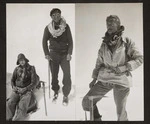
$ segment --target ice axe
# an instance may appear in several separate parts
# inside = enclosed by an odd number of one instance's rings
[[[99,99],[104,97],[108,97],[107,96],[101,95],[97,95],[93,96],[88,96],[89,100],[90,108],[90,120],[93,121],[94,119],[94,112],[93,109],[94,111],[93,104],[93,100],[95,99]]]
[[[48,81],[49,93],[49,99],[50,97],[50,71],[49,60],[48,61]]]
[[[40,82],[43,86],[43,90],[44,98],[45,112],[46,117],[47,115],[47,109],[46,102],[45,89],[45,82],[44,81],[40,81]]]
[[[107,97],[109,96],[100,95],[96,95],[94,96],[87,96],[89,100],[89,105],[90,117],[90,121],[93,121],[94,119],[94,112],[93,109],[94,111],[93,104],[93,100],[98,98],[99,99],[100,98]],[[85,110],[85,118],[86,122],[88,119],[87,118],[87,114]],[[83,98],[82,96],[81,98]]]

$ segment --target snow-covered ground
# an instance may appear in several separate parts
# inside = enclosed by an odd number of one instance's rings
[[[71,4],[15,4],[8,3],[6,6],[7,24],[7,71],[12,73],[16,65],[17,57],[19,53],[24,53],[26,57],[30,60],[30,64],[35,66],[37,74],[40,76],[40,80],[47,82],[48,78],[48,65],[43,52],[42,45],[42,39],[45,26],[52,20],[49,16],[49,11],[53,8],[58,8],[62,10],[62,15],[66,20],[70,27],[72,34],[74,46],[72,58],[71,63],[71,76],[73,87],[69,97],[70,99],[68,106],[62,106],[62,97],[63,99],[62,91],[59,95],[58,102],[55,104],[52,103],[52,97],[53,93],[51,89],[51,97],[49,100],[47,85],[46,88],[46,96],[47,112],[47,116],[45,116],[45,110],[43,94],[42,88],[36,93],[38,97],[39,107],[38,111],[30,115],[27,119],[32,121],[37,120],[43,120],[48,121],[55,120],[59,121],[64,120],[70,120],[74,121],[81,120],[85,120],[85,114],[82,108],[81,103],[83,96],[89,91],[88,85],[91,79],[92,70],[93,70],[97,56],[97,52],[100,46],[100,44],[106,28],[105,20],[107,16],[113,14],[118,15],[121,20],[121,24],[125,26],[125,30],[124,35],[132,39],[140,49],[140,51],[143,51],[143,22],[142,3],[126,4],[115,3],[111,4]],[[130,121],[144,121],[144,92],[143,88],[144,84],[143,75],[143,68],[141,67],[133,72],[133,86],[129,95],[127,103],[127,108],[128,116]],[[102,115],[102,120],[117,120],[115,105],[113,98],[113,94],[112,91],[107,94],[108,98],[104,98],[97,104],[99,110]],[[7,96],[9,96],[11,91],[10,82],[7,80],[6,85],[7,83]],[[61,85],[62,76],[63,74],[60,68],[59,79]],[[10,73],[7,79],[10,79],[11,76]],[[127,11],[123,11],[125,7]],[[90,23],[95,21],[96,19],[96,23]],[[89,118],[89,113],[87,113],[87,114]]]
[[[60,93],[58,99],[56,103],[54,103],[52,102],[53,92],[51,92],[51,96],[49,99],[48,88],[45,89],[47,89],[46,92],[46,100],[47,112],[47,116],[45,115],[45,111],[44,96],[41,100],[40,98],[39,104],[39,108],[37,112],[31,114],[29,120],[39,120],[46,121],[50,120],[48,121],[66,120],[75,120],[75,98],[73,98],[73,96],[68,97],[70,98],[70,100],[68,106],[66,106],[62,105],[63,96],[62,93]]]
[[[84,121],[85,119],[85,113],[83,110],[81,105],[82,99],[85,94],[77,94],[76,97],[68,97],[72,100],[70,100],[68,106],[63,106],[62,103],[63,96],[62,93],[60,93],[58,98],[57,103],[53,103],[52,100],[52,92],[51,94],[51,98],[49,99],[48,93],[48,89],[47,87],[46,97],[47,113],[47,117],[45,114],[44,97],[42,97],[39,101],[39,108],[37,112],[31,114],[29,120],[35,121],[33,120],[52,121],[59,121],[63,120],[67,121]],[[142,89],[138,88],[131,88],[131,92],[128,98],[127,107],[128,116],[130,121],[142,121],[144,117],[143,116],[143,107],[142,109],[143,104],[141,100],[139,99],[143,96],[141,95],[139,96],[135,95],[139,93],[137,92],[141,92],[140,90]],[[117,119],[115,104],[113,99],[113,95],[112,91],[107,94],[108,98],[104,98],[97,104],[101,114],[102,114],[102,119],[105,121],[116,121]],[[89,112],[87,112],[87,115],[89,121]],[[137,105],[133,105],[134,102]],[[138,97],[138,99],[136,98],[134,97]],[[70,96],[72,94],[71,92]]]
[[[73,85],[72,88],[71,92],[69,96],[69,102],[68,106],[63,106],[62,103],[63,95],[61,89],[59,95],[57,102],[58,103],[53,103],[52,100],[53,95],[53,91],[51,89],[50,95],[51,93],[51,97],[49,99],[49,92],[47,84],[46,86],[46,90],[45,94],[46,98],[47,114],[47,117],[45,114],[45,107],[43,91],[43,87],[42,87],[38,90],[35,93],[37,97],[38,105],[38,110],[30,115],[26,120],[33,121],[39,120],[44,121],[64,121],[62,120],[69,121],[84,121],[85,119],[85,113],[82,108],[82,99],[85,94],[89,90],[88,87],[78,87]],[[144,113],[143,108],[144,108],[143,101],[143,89],[141,84],[141,87],[135,85],[135,87],[132,87],[128,98],[127,104],[127,108],[128,116],[130,121],[143,121],[144,117]],[[102,115],[102,120],[107,121],[116,121],[117,119],[116,110],[114,101],[113,96],[113,92],[111,91],[105,96],[109,96],[105,98],[104,98],[97,104],[99,110]],[[11,89],[10,84],[10,79],[7,79],[7,98],[10,94]],[[9,78],[12,76],[9,73],[7,78]],[[87,115],[89,121],[89,112],[87,112]]]

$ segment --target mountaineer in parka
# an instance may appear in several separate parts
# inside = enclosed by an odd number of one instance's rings
[[[136,48],[134,42],[133,42],[128,38],[122,39],[122,34],[124,30],[124,25],[123,27],[120,23],[120,19],[115,15],[111,15],[106,18],[107,27],[107,32],[105,33],[105,37],[103,37],[103,41],[100,48],[98,52],[98,56],[94,70],[92,75],[93,81],[89,84],[90,90],[85,96],[83,99],[82,104],[83,108],[86,112],[90,110],[89,97],[92,96],[98,96],[100,97],[94,99],[93,101],[94,115],[94,120],[101,120],[101,116],[96,105],[97,102],[102,99],[104,95],[113,89],[114,93],[114,98],[116,106],[118,118],[118,121],[127,121],[128,119],[126,109],[126,105],[127,99],[130,89],[132,85],[131,80],[131,75],[130,71],[132,71],[139,67],[143,62],[143,57],[140,53]]]

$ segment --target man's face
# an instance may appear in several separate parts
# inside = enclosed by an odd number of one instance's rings
[[[26,61],[24,59],[20,59],[19,62],[20,65],[23,66],[25,65]]]
[[[58,12],[54,12],[51,17],[54,22],[58,23],[59,22],[61,18],[61,14]]]
[[[107,32],[110,34],[115,33],[118,29],[118,25],[114,22],[111,20],[109,21],[107,21]]]

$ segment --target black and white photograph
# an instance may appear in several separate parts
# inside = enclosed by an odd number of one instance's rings
[[[6,121],[144,121],[144,53],[143,10],[143,3],[137,3],[7,3],[6,6]]]
[[[22,120],[40,120],[44,121],[67,120],[75,120],[75,52],[75,46],[73,46],[75,39],[75,4],[29,4],[25,3],[19,4],[14,4],[8,3],[6,6],[7,32],[7,84],[6,82],[7,88],[6,120],[11,120],[15,121]],[[17,88],[25,88],[24,92],[17,91]],[[22,60],[25,60],[24,65],[20,65]],[[32,69],[34,66],[34,72]]]
[[[75,63],[76,73],[76,87],[77,97],[80,101],[76,100],[78,105],[80,105],[76,111],[83,114],[76,114],[83,119],[84,113],[81,109],[86,111],[87,115],[87,119],[107,121],[144,121],[144,95],[143,64],[143,11],[142,13],[143,7],[142,3],[90,3],[88,4],[76,4],[76,30],[75,34],[76,38],[76,59]],[[130,70],[127,64],[127,62],[131,66]],[[125,43],[130,44],[130,45],[125,46]],[[130,73],[129,76],[126,72]],[[128,55],[130,57],[127,59]]]

